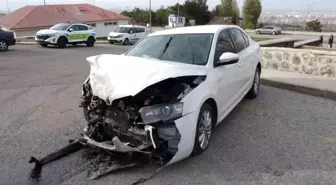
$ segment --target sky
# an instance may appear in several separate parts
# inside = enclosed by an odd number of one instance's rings
[[[261,0],[264,11],[306,11],[308,2],[314,3],[310,6],[309,11],[336,11],[336,0]],[[130,10],[134,8],[134,7],[147,8],[149,7],[149,0],[45,0],[47,4],[66,4],[71,2],[71,4],[78,3],[88,3],[92,4],[93,2],[98,6],[102,7],[106,9],[126,10]],[[0,0],[0,11],[4,11],[7,12],[7,1],[10,11],[17,9],[26,5],[42,5],[44,2],[44,0]],[[158,9],[161,5],[168,6],[174,4],[178,2],[178,0],[151,0],[152,9]],[[208,3],[210,10],[218,4],[220,4],[220,0],[208,0]],[[237,0],[239,6],[242,6],[244,0]],[[179,0],[181,4],[185,0]]]

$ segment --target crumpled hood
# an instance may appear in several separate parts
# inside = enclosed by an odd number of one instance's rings
[[[66,32],[64,31],[56,30],[44,29],[39,31],[35,34],[37,35],[46,34],[55,34],[63,32]]]
[[[97,96],[106,101],[107,104],[111,104],[113,100],[128,96],[133,96],[149,86],[156,83],[169,78],[180,77],[185,76],[206,75],[207,69],[205,66],[201,66],[165,61],[154,59],[136,57],[108,54],[101,55],[89,57],[87,59],[90,65],[90,83],[93,95]]]

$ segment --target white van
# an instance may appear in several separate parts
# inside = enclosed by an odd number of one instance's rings
[[[124,25],[119,25],[114,31],[110,33],[107,39],[109,43],[113,44],[116,43],[121,43],[125,45],[132,44],[136,43],[138,41],[144,37],[149,34],[149,30],[144,26]]]

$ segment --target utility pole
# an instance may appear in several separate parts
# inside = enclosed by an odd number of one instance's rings
[[[46,1],[44,0],[44,5],[46,5]]]
[[[149,0],[149,31],[151,34],[151,28],[152,24],[151,26],[152,21],[151,8],[151,0]]]
[[[9,14],[10,12],[8,0],[6,0],[7,10]]]
[[[177,27],[179,27],[179,13],[180,15],[179,10],[179,0],[178,1],[178,9],[177,18],[176,23],[177,21]]]
[[[307,6],[306,13],[304,21],[304,30],[302,31],[305,31],[306,30],[307,20],[308,13],[310,5],[314,3],[315,2],[306,2],[308,3]]]

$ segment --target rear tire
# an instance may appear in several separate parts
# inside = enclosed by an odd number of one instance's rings
[[[258,34],[261,34],[261,32],[259,31],[255,32]]]
[[[248,93],[246,95],[247,98],[253,99],[257,97],[259,93],[260,87],[260,69],[257,67],[254,77],[253,81],[253,85],[252,86]]]
[[[202,153],[207,149],[210,144],[212,134],[212,130],[214,126],[215,116],[214,111],[212,106],[211,106],[207,103],[205,103],[201,108],[198,116],[196,130],[194,145],[192,155],[198,155]]]
[[[95,39],[93,37],[89,37],[86,44],[88,48],[89,47],[93,47],[95,43]]]
[[[8,44],[6,40],[0,40],[0,51],[7,51],[8,49]]]
[[[61,37],[58,39],[57,46],[59,48],[65,48],[67,43],[67,39],[65,37]]]

